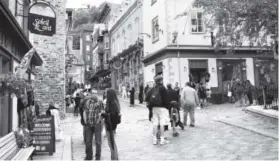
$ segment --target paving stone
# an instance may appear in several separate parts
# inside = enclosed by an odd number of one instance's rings
[[[178,129],[180,136],[175,138],[172,137],[171,129],[165,134],[171,142],[167,145],[162,146],[158,145],[156,146],[152,145],[152,124],[148,120],[148,110],[139,106],[133,107],[128,107],[127,104],[122,102],[122,123],[117,127],[116,141],[119,152],[119,158],[125,160],[132,160],[136,159],[143,160],[175,160],[237,160],[248,159],[257,160],[263,158],[278,160],[278,140],[272,139],[268,137],[221,123],[214,121],[212,116],[234,118],[238,118],[245,113],[240,109],[228,106],[212,106],[205,109],[199,110],[196,111],[196,127],[192,128],[187,126],[184,131]],[[68,134],[72,134],[73,150],[73,156],[74,160],[82,160],[85,156],[85,147],[83,143],[82,131],[82,127],[78,118],[74,118],[65,132]],[[106,138],[103,139],[102,156],[102,160],[110,160],[110,152]],[[252,123],[249,125],[255,125],[258,123]],[[253,121],[257,121],[259,119],[253,119]]]

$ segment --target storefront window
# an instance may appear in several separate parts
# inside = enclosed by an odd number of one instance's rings
[[[273,85],[278,85],[278,62],[269,60],[265,60],[267,61],[260,61],[256,63],[256,65],[258,72],[258,78],[259,84],[260,86]]]
[[[1,137],[9,133],[11,129],[12,124],[11,119],[11,109],[12,111],[11,104],[11,99],[8,94],[3,94],[5,95],[0,95],[0,131],[0,137]],[[9,72],[10,72],[10,65],[11,61],[8,59],[0,55],[0,74],[5,74]]]

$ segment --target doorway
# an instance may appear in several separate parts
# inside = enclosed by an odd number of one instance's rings
[[[207,69],[205,68],[190,68],[190,72],[192,76],[192,77],[190,81],[192,81],[196,83],[200,83],[203,79],[205,75],[206,72],[207,74]]]
[[[189,60],[189,72],[190,78],[189,76],[189,81],[192,81],[196,83],[199,83],[204,79],[205,75],[208,71],[208,64],[207,60]]]

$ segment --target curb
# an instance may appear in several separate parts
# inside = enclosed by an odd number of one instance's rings
[[[254,132],[261,135],[273,138],[273,139],[277,139],[278,141],[278,135],[269,133],[266,132],[258,129],[252,128],[248,128],[243,125],[236,124],[228,121],[223,120],[219,120],[218,119],[214,120],[216,121],[230,125],[236,127],[249,131]]]
[[[259,115],[264,116],[269,118],[278,120],[278,114],[277,116],[264,111],[255,109],[251,107],[247,107],[245,110],[245,111],[250,112],[250,113]]]
[[[64,136],[64,144],[63,151],[62,160],[72,160],[72,140],[71,136],[65,135]]]

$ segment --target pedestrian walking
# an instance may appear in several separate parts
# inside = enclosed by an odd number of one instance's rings
[[[77,116],[78,116],[78,110],[80,103],[81,97],[80,99],[80,94],[78,93],[76,93],[75,99],[74,97],[75,102],[74,115]]]
[[[168,84],[167,86],[167,90],[168,106],[170,118],[172,118],[172,112],[170,111],[174,111],[174,110],[178,112],[178,115],[180,110],[179,106],[178,101],[179,103],[179,95],[178,95],[176,90],[172,89],[172,88],[171,84]],[[176,126],[180,126],[181,129],[184,129],[183,123],[181,122],[180,117],[179,115],[176,119],[178,120],[176,120],[174,125]],[[174,122],[174,120],[171,120],[171,122]]]
[[[190,117],[190,126],[193,127],[195,126],[195,119],[194,112],[195,114],[195,109],[199,104],[199,99],[196,90],[192,88],[190,83],[188,81],[182,91],[181,98],[182,106],[184,110],[184,121],[183,119],[184,126],[187,126],[187,116],[189,113]]]
[[[86,97],[82,91],[80,94],[81,99],[79,107],[79,111],[81,118],[80,122],[81,122],[82,127],[83,125],[83,139],[84,143],[86,143],[85,138],[85,126],[83,114],[84,110],[85,104],[88,98],[87,95]]]
[[[118,160],[118,152],[114,137],[116,137],[115,136],[117,125],[121,123],[121,110],[118,98],[117,97],[115,90],[111,89],[108,89],[107,92],[107,101],[105,111],[102,115],[105,120],[106,134],[107,134],[108,144],[110,148],[111,154],[111,160]]]
[[[252,105],[253,103],[252,90],[253,92],[253,86],[249,80],[246,80],[245,85],[245,92],[247,96],[249,103],[249,105]]]
[[[86,147],[85,151],[86,155],[85,160],[92,160],[93,158],[93,146],[92,148],[93,137],[95,134],[95,142],[96,146],[95,160],[100,160],[101,158],[101,154],[102,134],[102,127],[103,127],[101,119],[102,119],[101,115],[104,111],[104,107],[102,101],[98,99],[96,95],[97,94],[95,91],[91,91],[93,92],[89,94],[89,98],[85,101],[85,105],[84,107],[83,114],[85,133],[85,141]]]
[[[198,94],[201,102],[200,103],[200,107],[202,108],[206,106],[207,101],[206,100],[207,96],[206,93],[206,89],[205,84],[201,83],[200,83],[198,91]]]
[[[140,84],[139,89],[139,103],[142,104],[143,102],[143,93],[144,89],[143,84]]]
[[[123,99],[127,98],[127,94],[126,87],[123,83],[122,88],[122,98],[125,98]]]
[[[167,102],[167,91],[163,84],[163,77],[160,75],[158,75],[154,77],[154,80],[156,84],[152,89],[148,92],[146,100],[148,101],[148,107],[153,110],[149,110],[153,113],[149,114],[149,116],[152,116],[153,128],[153,143],[154,145],[158,144],[159,140],[157,137],[157,134],[159,131],[160,135],[160,144],[163,145],[167,143],[168,141],[165,140],[164,135],[164,126],[165,124],[170,122],[168,109],[166,108],[168,107]]]
[[[144,89],[144,93],[145,97],[144,95],[145,99],[144,97],[145,101],[146,101],[147,92],[149,91],[149,86],[148,83]]]
[[[239,103],[238,107],[242,107],[243,105],[243,101],[244,91],[244,87],[241,81],[239,80],[241,79],[236,79],[235,90],[237,97],[237,99]]]
[[[132,86],[129,92],[130,92],[130,106],[133,107],[134,105],[134,101],[135,97],[134,99],[135,91],[135,90],[133,86]]]

